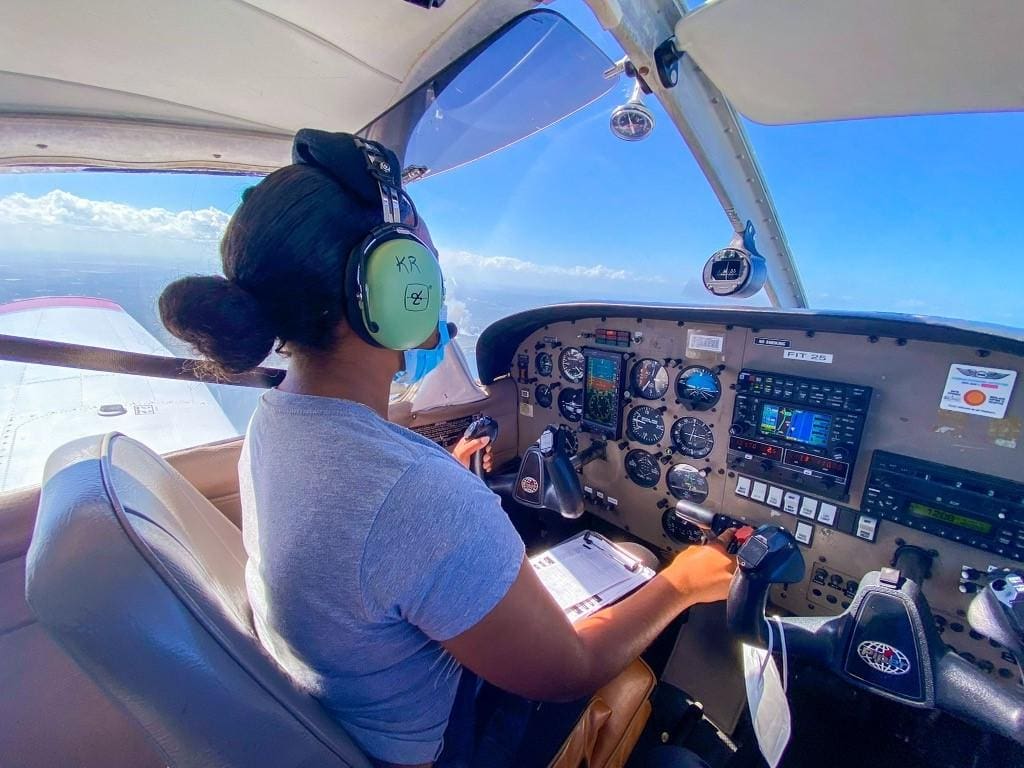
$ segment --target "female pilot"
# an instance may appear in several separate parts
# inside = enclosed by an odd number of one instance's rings
[[[398,160],[387,148],[346,135],[305,130],[296,135],[292,165],[277,170],[251,189],[232,218],[220,245],[224,276],[186,277],[167,286],[160,299],[161,320],[173,334],[195,347],[215,370],[236,374],[257,367],[275,347],[289,355],[288,373],[279,387],[264,393],[249,425],[239,466],[248,592],[260,641],[300,686],[315,696],[380,765],[425,765],[438,760],[463,666],[495,686],[531,700],[569,701],[588,696],[624,669],[683,609],[725,597],[734,566],[721,545],[689,549],[640,590],[611,608],[573,626],[541,585],[524,555],[524,546],[493,492],[436,444],[387,420],[391,382],[418,380],[439,362],[450,333],[441,307],[443,288],[434,250],[401,185]]]

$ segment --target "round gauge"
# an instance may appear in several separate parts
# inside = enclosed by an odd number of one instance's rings
[[[661,441],[665,433],[665,426],[660,410],[650,406],[642,405],[633,408],[628,415],[626,432],[628,439],[647,445],[653,445]]]
[[[563,377],[570,382],[575,383],[581,382],[584,376],[584,367],[585,363],[584,356],[580,349],[573,347],[566,347],[561,353],[559,357],[559,365],[560,371]]]
[[[574,430],[566,425],[559,425],[556,438],[558,440],[565,451],[570,457],[575,456],[578,452],[579,447],[577,434]]]
[[[628,141],[640,141],[650,135],[654,128],[654,116],[643,104],[636,101],[631,101],[625,105],[615,108],[610,118],[610,127],[612,131],[618,138]]]
[[[716,373],[705,366],[691,366],[684,369],[679,375],[676,382],[676,392],[678,399],[688,406],[691,410],[700,411],[708,410],[717,403],[721,395],[721,383]]]
[[[537,353],[535,360],[535,367],[536,371],[539,376],[548,377],[552,375],[553,369],[553,361],[551,355],[547,352],[542,352]]]
[[[663,397],[668,390],[669,382],[669,373],[661,362],[650,358],[640,359],[633,367],[630,376],[631,389],[636,396],[650,400],[655,400]]]
[[[534,395],[536,403],[542,407],[548,408],[552,405],[553,395],[550,386],[543,384],[538,384],[535,389]]]
[[[688,545],[701,543],[703,539],[702,533],[697,526],[683,519],[676,514],[674,508],[670,506],[663,514],[662,521],[663,530],[667,537],[676,543]]]
[[[683,454],[693,458],[703,458],[709,454],[714,446],[714,436],[710,426],[700,419],[695,417],[683,417],[674,423],[671,430],[671,436],[673,447]]]
[[[653,454],[641,449],[632,449],[625,456],[625,466],[627,475],[633,482],[642,487],[653,488],[660,480],[661,472],[658,460]]]
[[[583,408],[583,398],[581,389],[573,388],[563,388],[559,394],[558,399],[558,406],[560,414],[568,421],[573,422],[577,422],[581,419]]]
[[[683,499],[698,504],[702,503],[706,500],[708,493],[708,484],[703,474],[694,466],[682,463],[671,466],[666,477],[666,483],[672,495],[679,499]]]

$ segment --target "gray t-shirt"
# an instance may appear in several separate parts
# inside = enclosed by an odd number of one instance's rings
[[[503,598],[516,577],[524,555],[524,545],[499,504],[499,498],[439,446],[353,402],[270,390],[264,394],[249,426],[239,466],[244,542],[248,556],[246,584],[260,641],[301,688],[316,696],[367,753],[385,761],[416,764],[437,759],[462,668],[439,644],[476,625]]]

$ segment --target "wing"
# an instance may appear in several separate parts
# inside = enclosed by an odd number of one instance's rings
[[[161,453],[232,437],[238,434],[206,384],[3,361],[0,365],[0,492],[39,483],[46,458],[59,445],[85,435],[118,431],[133,437]],[[0,306],[0,333],[129,351],[170,356],[170,352],[119,305],[108,300],[79,297],[29,298]]]

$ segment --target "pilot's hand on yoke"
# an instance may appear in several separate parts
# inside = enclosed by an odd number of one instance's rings
[[[677,589],[691,597],[695,603],[708,603],[726,599],[734,572],[737,566],[735,556],[726,553],[735,534],[735,529],[729,528],[716,538],[712,538],[703,546],[691,546],[679,554],[662,572]]]
[[[463,436],[454,447],[452,451],[453,456],[466,468],[470,469],[471,457],[479,450],[484,449],[483,467],[485,472],[490,473],[493,467],[492,447],[489,443],[491,438],[485,436],[473,439],[467,439]]]

